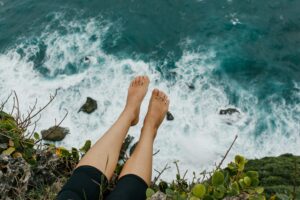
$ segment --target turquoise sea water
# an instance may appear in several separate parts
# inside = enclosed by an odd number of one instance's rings
[[[55,118],[63,117],[65,108],[69,111],[69,116],[63,124],[71,129],[71,133],[62,144],[70,147],[81,145],[85,139],[95,140],[113,121],[122,108],[129,80],[137,74],[148,74],[152,81],[152,88],[157,87],[163,89],[170,95],[171,101],[170,111],[174,113],[175,121],[165,123],[161,129],[155,148],[161,150],[155,160],[155,167],[160,168],[166,163],[179,158],[183,163],[183,168],[198,169],[209,166],[224,153],[236,134],[240,136],[231,154],[240,153],[250,157],[258,157],[288,152],[300,154],[300,134],[300,0],[244,0],[154,0],[150,1],[124,0],[97,1],[93,0],[42,0],[0,0],[0,87],[1,101],[15,89],[22,100],[23,111],[38,98],[41,106],[55,89],[59,89],[56,101],[50,106],[38,125],[39,130],[53,125]],[[91,115],[77,114],[78,109],[88,95],[98,100],[99,109]],[[237,108],[241,113],[230,116],[220,116],[218,110],[231,107]],[[137,137],[140,125],[130,132]],[[146,102],[142,109],[142,114],[146,113]],[[84,61],[86,56],[90,61]]]

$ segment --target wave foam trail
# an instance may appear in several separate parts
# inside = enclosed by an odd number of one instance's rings
[[[55,120],[63,119],[65,108],[70,113],[62,125],[70,128],[71,133],[59,145],[80,147],[87,138],[95,142],[115,120],[124,107],[128,84],[134,76],[142,74],[148,75],[152,81],[150,91],[156,86],[169,94],[171,101],[170,111],[174,114],[176,120],[171,122],[165,121],[159,131],[155,145],[155,150],[161,150],[154,158],[154,168],[160,170],[167,163],[171,163],[176,160],[180,160],[181,170],[189,169],[188,177],[192,176],[193,171],[199,171],[213,167],[216,161],[220,160],[233,140],[235,135],[239,136],[238,140],[228,158],[232,159],[233,155],[239,153],[251,158],[269,155],[276,155],[287,152],[300,154],[299,147],[300,143],[299,130],[299,104],[287,104],[283,101],[272,101],[278,96],[270,97],[269,113],[261,112],[257,98],[250,92],[240,89],[238,105],[233,105],[241,111],[240,115],[229,123],[224,117],[219,115],[219,109],[226,107],[231,107],[226,93],[224,84],[214,79],[212,75],[217,63],[210,64],[206,61],[216,57],[214,51],[210,51],[204,54],[186,51],[177,63],[174,71],[177,75],[176,84],[171,85],[154,69],[155,63],[150,63],[129,59],[119,59],[102,51],[101,46],[104,37],[109,28],[109,23],[101,23],[96,20],[92,19],[87,22],[61,22],[67,33],[52,32],[46,28],[44,33],[33,41],[29,39],[17,46],[0,55],[0,91],[2,100],[10,94],[11,90],[15,90],[19,96],[21,109],[23,112],[38,99],[38,104],[42,105],[48,101],[48,96],[58,88],[58,93],[56,99],[44,112],[38,124],[38,131],[53,126]],[[90,115],[76,113],[88,95],[98,101],[98,109]],[[131,128],[129,134],[138,138],[142,122],[135,127]],[[162,176],[168,180],[172,180],[176,168],[174,166]],[[263,118],[267,128],[258,135],[256,128]],[[142,116],[145,115],[150,95],[148,93],[141,109]],[[295,98],[300,99],[299,87],[296,83],[295,88]],[[194,88],[189,88],[189,84],[193,84]],[[84,57],[88,57],[84,63]],[[7,109],[12,105],[7,105]]]

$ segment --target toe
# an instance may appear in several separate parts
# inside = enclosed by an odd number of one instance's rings
[[[146,82],[145,76],[141,76],[141,83],[143,86]]]
[[[150,81],[149,77],[147,76],[143,76],[144,81],[145,83],[149,83]]]
[[[165,102],[168,98],[169,97],[165,94],[164,93],[163,99]]]
[[[143,85],[144,83],[144,81],[143,76],[140,76],[139,79],[139,85]]]
[[[164,100],[166,96],[164,92],[160,91],[159,94],[160,99],[163,100]]]
[[[165,103],[167,106],[168,108],[170,103],[170,100],[167,98],[165,102]]]
[[[141,80],[140,82],[140,76],[139,76],[137,77],[136,78],[136,85],[140,85]]]
[[[134,81],[134,86],[137,86],[139,82],[139,77],[136,77]]]
[[[154,89],[153,91],[153,95],[154,97],[158,97],[159,95],[159,90],[158,89]]]

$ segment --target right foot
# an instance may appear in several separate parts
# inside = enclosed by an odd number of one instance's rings
[[[139,120],[139,116],[140,108],[142,101],[144,98],[147,92],[150,80],[149,80],[148,76],[137,76],[131,83],[128,90],[127,103],[126,102],[125,112],[131,113],[129,114],[132,115],[131,122],[131,124],[132,126],[137,124]]]
[[[167,95],[163,92],[158,90],[159,89],[154,89],[152,93],[152,96],[149,105],[147,114],[145,118],[144,125],[144,127],[150,128],[156,130],[157,130],[164,119],[168,110],[169,106],[169,102],[170,103]]]

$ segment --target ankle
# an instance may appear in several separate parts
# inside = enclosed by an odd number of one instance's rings
[[[157,126],[153,124],[147,123],[144,122],[142,129],[142,132],[146,131],[149,132],[153,133],[153,135],[157,135],[156,134],[158,130],[158,127]]]
[[[126,117],[130,122],[135,120],[137,116],[136,115],[136,114],[133,109],[127,108],[125,106],[125,108],[122,113],[121,115],[126,116]]]

